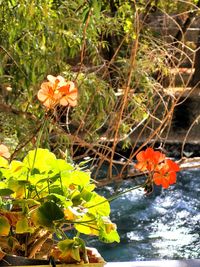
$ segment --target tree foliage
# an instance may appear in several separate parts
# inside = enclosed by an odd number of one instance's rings
[[[161,141],[165,140],[173,111],[178,100],[164,93],[163,82],[163,77],[169,74],[169,68],[174,56],[174,49],[173,44],[167,41],[151,27],[152,14],[167,15],[174,21],[173,14],[185,12],[189,9],[196,10],[197,1],[165,1],[103,0],[99,1],[95,0],[62,1],[58,0],[10,0],[8,1],[0,1],[0,82],[1,140],[8,144],[12,143],[13,157],[22,151],[35,146],[35,139],[44,123],[40,121],[45,112],[42,108],[36,96],[41,84],[46,78],[48,74],[57,75],[63,75],[66,79],[74,81],[79,91],[78,104],[76,108],[59,108],[46,114],[46,126],[40,139],[42,146],[53,149],[57,154],[61,150],[69,149],[72,157],[76,158],[76,148],[84,148],[84,152],[78,157],[83,157],[90,153],[101,162],[106,161],[112,166],[117,146],[124,148],[133,144],[130,138],[134,134],[134,142],[133,149],[130,155],[130,161],[134,156],[135,148],[138,144],[138,138],[147,131],[148,140],[141,145],[145,146],[149,141],[156,140]],[[4,123],[5,119],[16,122],[12,127]]]

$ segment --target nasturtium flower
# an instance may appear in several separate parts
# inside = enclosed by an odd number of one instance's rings
[[[137,162],[139,163],[135,164],[135,168],[140,170],[141,171],[152,171],[156,168],[158,164],[162,163],[165,159],[165,155],[162,153],[158,151],[154,151],[152,148],[148,148],[144,151],[139,152],[136,156],[136,159],[139,161]]]
[[[177,173],[180,169],[178,165],[179,164],[177,164],[171,160],[170,159],[166,159],[164,163],[159,166],[153,175],[153,180],[156,185],[160,185],[164,188],[168,188],[170,184],[171,185],[175,183],[176,183],[176,171]]]
[[[48,82],[43,82],[39,91],[37,95],[38,99],[42,102],[45,107],[49,109],[53,108],[58,104],[62,105],[63,106],[68,106],[68,105],[73,107],[77,105],[77,97],[78,91],[73,82],[69,81],[66,81],[62,76],[58,76],[56,77],[52,75],[48,75],[47,78]]]
[[[66,106],[69,105],[73,107],[77,105],[77,97],[78,91],[73,82],[69,81],[66,85],[60,88],[59,87],[59,91],[62,95],[61,100],[60,98],[60,103],[62,106]]]
[[[66,81],[64,77],[60,76],[61,75],[54,77],[56,76],[50,75],[48,75],[47,78],[50,83],[55,87],[54,89],[61,87],[66,84]]]
[[[47,76],[48,82],[44,82],[41,84],[41,88],[38,92],[37,96],[38,98],[43,104],[45,106],[49,109],[54,107],[59,101],[59,100],[61,97],[61,95],[58,90],[58,86],[64,82],[63,80],[64,78],[60,76],[55,77],[51,75],[49,75]]]
[[[144,151],[139,152],[136,156],[138,163],[136,163],[135,168],[140,170],[141,171],[145,171],[149,173],[147,181],[145,187],[145,189],[147,192],[153,188],[153,183],[157,184],[155,185],[160,185],[164,188],[168,188],[169,186],[170,185],[175,183],[176,181],[176,174],[180,169],[178,165],[179,164],[177,164],[171,160],[166,158],[166,156],[162,153],[158,151],[154,151],[152,148],[148,148]]]
[[[49,109],[53,108],[58,102],[59,98],[60,98],[59,93],[55,93],[55,92],[50,82],[44,82],[43,84],[42,82],[41,88],[38,92],[37,96],[39,100],[43,103],[43,105]]]
[[[0,146],[0,156],[5,158],[8,159],[10,158],[10,153],[7,147],[8,146],[3,145],[2,143]]]

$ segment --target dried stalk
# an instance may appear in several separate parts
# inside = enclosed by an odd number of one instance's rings
[[[28,252],[28,258],[32,258],[34,257],[36,253],[45,242],[50,236],[51,234],[51,232],[49,231],[41,237],[37,239],[37,241],[32,245],[31,246]]]

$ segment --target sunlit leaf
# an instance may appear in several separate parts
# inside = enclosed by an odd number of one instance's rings
[[[33,206],[40,205],[40,202],[39,202],[34,199],[15,199],[14,201],[13,199],[13,204],[20,205],[24,205]]]
[[[98,214],[104,216],[109,216],[110,212],[110,207],[109,203],[105,197],[101,196],[94,192],[93,191],[93,195],[90,200],[91,201],[86,202],[84,205],[85,208],[86,206],[89,210],[89,212],[95,215]]]
[[[93,195],[93,193],[89,191],[84,188],[83,189],[81,192],[81,196],[84,200],[88,202],[89,201],[90,201]]]
[[[103,241],[101,242],[109,243],[116,242],[120,242],[120,238],[117,232],[117,228],[115,224],[110,221],[109,217],[101,216],[103,217],[99,217],[98,224],[100,230],[99,231],[99,240]]]
[[[14,190],[13,197],[18,198],[23,198],[25,195],[25,183],[26,185],[27,181],[19,181],[12,179],[10,179],[7,184],[8,188],[12,188],[13,192]]]
[[[90,180],[90,173],[88,172],[78,171],[80,170],[76,170],[72,172],[71,177],[71,183],[81,185],[79,186],[84,186],[88,184],[89,184]]]
[[[1,216],[0,219],[0,236],[8,236],[10,231],[10,225],[8,219],[5,217]]]
[[[17,173],[21,171],[23,167],[24,169],[25,167],[24,165],[23,162],[15,160],[13,160],[10,164],[10,170],[12,173],[17,172]]]
[[[8,165],[8,160],[7,160],[4,158],[0,156],[0,168],[8,168],[9,164]]]
[[[79,245],[77,241],[75,240],[68,239],[58,242],[58,248],[60,249],[62,253],[59,258],[61,260],[65,262],[68,262],[67,258],[70,257],[74,259],[79,262],[81,260],[80,257]]]
[[[59,172],[65,171],[69,171],[74,169],[73,165],[70,165],[72,164],[66,162],[65,160],[61,159],[57,159],[56,164],[56,166]]]
[[[32,233],[34,232],[34,228],[29,226],[28,219],[24,217],[25,218],[23,218],[17,222],[16,227],[16,233],[18,234],[29,233],[27,232]]]
[[[120,238],[119,235],[116,230],[113,230],[108,233],[102,229],[99,232],[99,240],[105,243],[120,242]]]
[[[82,186],[82,187],[89,184],[90,180],[90,174],[89,172],[85,172],[80,170],[68,171],[69,170],[64,170],[60,173],[61,177],[63,186],[68,187],[72,184]]]
[[[29,180],[31,183],[33,185],[42,186],[40,185],[45,183],[44,187],[45,186],[46,186],[48,181],[52,183],[52,182],[56,181],[59,177],[59,174],[55,175],[55,173],[47,173],[45,172],[43,173],[36,174],[29,176]]]
[[[36,168],[37,169],[41,171],[39,172],[44,172],[49,171],[55,168],[56,168],[56,156],[47,149],[38,148],[37,150],[33,150],[29,151],[28,155],[24,158],[23,163],[30,169]]]
[[[82,218],[81,220],[80,220],[74,225],[77,231],[84,234],[89,235],[94,235],[98,236],[99,234],[99,227],[98,229],[97,221],[94,215],[90,214],[85,214]]]

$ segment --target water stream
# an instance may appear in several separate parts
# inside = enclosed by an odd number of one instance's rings
[[[113,201],[111,204],[112,213],[111,218],[117,225],[121,240],[120,244],[103,244],[93,238],[90,239],[88,245],[96,247],[105,259],[107,261],[129,261],[140,260],[163,259],[179,259],[200,258],[200,170],[194,170],[192,171],[184,171],[178,174],[177,184],[166,190],[156,188],[150,196],[144,195],[143,189],[138,189],[128,193]],[[109,186],[103,189],[101,193],[108,197],[113,194],[113,188]],[[133,186],[133,182],[126,181],[120,187],[120,191]]]

